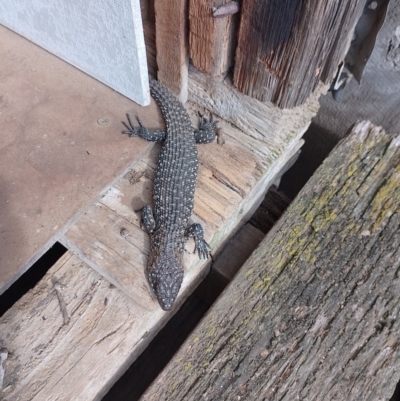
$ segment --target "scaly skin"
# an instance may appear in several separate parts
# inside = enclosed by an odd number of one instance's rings
[[[150,86],[151,94],[158,104],[162,112],[166,125],[166,130],[151,131],[143,127],[138,117],[139,126],[134,128],[128,114],[128,123],[123,123],[128,130],[122,132],[131,136],[138,136],[149,141],[164,142],[159,157],[154,184],[154,210],[147,204],[142,209],[142,221],[150,235],[151,241],[151,251],[147,273],[148,280],[163,310],[170,310],[174,303],[182,283],[184,271],[182,265],[182,259],[185,241],[189,237],[194,237],[197,252],[200,258],[209,258],[209,246],[204,239],[202,226],[197,223],[187,226],[193,209],[195,188],[198,169],[198,156],[196,143],[210,143],[215,139],[217,126],[215,121],[209,120],[200,115],[199,130],[193,128],[188,114],[181,102],[167,89],[157,81],[150,79]]]

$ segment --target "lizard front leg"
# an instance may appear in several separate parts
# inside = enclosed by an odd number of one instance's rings
[[[140,119],[136,116],[139,126],[135,127],[132,123],[129,114],[126,114],[128,123],[122,122],[124,126],[125,126],[127,130],[121,132],[124,134],[128,134],[130,138],[131,137],[137,136],[148,141],[157,142],[163,142],[166,137],[165,131],[161,130],[149,130],[144,127]]]

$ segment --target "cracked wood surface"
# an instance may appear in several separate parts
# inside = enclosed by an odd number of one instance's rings
[[[28,293],[0,318],[0,347],[5,346],[9,351],[9,357],[6,362],[2,396],[3,400],[57,401],[83,400],[99,400],[118,377],[142,351],[155,334],[155,327],[164,324],[166,316],[161,309],[153,311],[150,317],[145,308],[140,308],[110,283],[74,255],[69,250],[48,272],[35,288]],[[53,281],[59,282],[69,317],[69,324],[65,325]]]
[[[398,317],[400,301],[400,136],[387,135],[384,131],[368,122],[361,122],[354,127],[350,135],[343,140],[318,170],[250,258],[230,285],[165,369],[143,396],[142,401],[158,400],[287,400],[302,399],[325,400],[341,399],[352,400],[368,400],[389,399],[395,388],[400,367],[400,321]]]

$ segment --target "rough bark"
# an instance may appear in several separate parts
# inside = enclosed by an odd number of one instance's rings
[[[312,1],[274,0],[266,2],[261,0],[248,0],[242,4],[240,29],[235,61],[234,84],[240,91],[261,101],[271,101],[282,107],[292,107],[302,104],[316,87],[320,79],[324,82],[330,81],[337,69],[338,64],[344,57],[352,36],[353,29],[364,8],[365,0],[351,0],[344,2],[329,0]]]
[[[144,395],[141,400],[296,400],[387,400],[392,395],[399,377],[400,361],[400,205],[400,136],[393,137],[366,121],[356,125],[349,136],[343,140],[318,170],[248,261],[219,300],[163,372]]]

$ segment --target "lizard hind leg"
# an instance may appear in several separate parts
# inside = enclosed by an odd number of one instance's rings
[[[140,210],[135,210],[135,212],[141,212],[141,226],[144,225],[149,234],[151,234],[154,232],[156,225],[152,210],[150,206],[148,205],[144,205],[143,208],[139,209]]]
[[[218,121],[213,120],[213,116],[211,114],[209,119],[205,117],[200,113],[198,113],[200,118],[199,125],[199,129],[194,131],[194,135],[196,143],[203,144],[210,143],[214,141],[217,134],[217,125]]]
[[[194,223],[187,228],[185,232],[185,237],[188,238],[193,237],[195,242],[195,251],[194,249],[195,254],[197,250],[200,259],[207,259],[210,254],[210,250],[209,252],[210,247],[204,238],[204,232],[202,226],[198,223]]]

